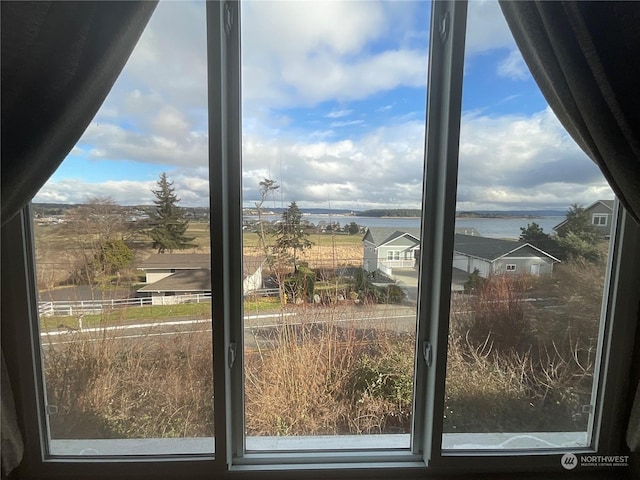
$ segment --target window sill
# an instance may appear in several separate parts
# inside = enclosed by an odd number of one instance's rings
[[[380,453],[384,452],[395,453],[408,452],[410,441],[410,434],[389,434],[384,435],[298,436],[254,436],[246,438],[246,448],[249,456],[278,455],[295,452],[297,456],[313,455],[319,452],[343,451],[347,454],[358,454],[374,450]],[[213,455],[214,437],[195,438],[104,439],[61,440],[55,439],[50,441],[50,452],[52,456],[68,457],[83,456],[117,456],[150,455],[160,456],[173,455]],[[533,432],[531,433],[447,433],[443,435],[442,447],[446,454],[455,454],[462,451],[521,450],[527,453],[536,449],[583,449],[588,447],[586,432]]]

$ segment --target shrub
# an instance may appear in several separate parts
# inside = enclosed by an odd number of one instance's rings
[[[477,294],[470,298],[463,300],[463,304],[452,304],[453,317],[455,320],[452,332],[460,338],[465,339],[475,348],[488,344],[492,352],[508,352],[512,350],[522,353],[528,349],[532,341],[532,330],[530,320],[526,315],[525,293],[528,288],[529,280],[526,276],[498,275],[485,280],[476,290]],[[470,310],[471,314],[463,315],[457,313]]]
[[[289,298],[296,299],[311,300],[314,294],[316,275],[314,271],[305,266],[299,266],[295,273],[284,280],[284,289]]]

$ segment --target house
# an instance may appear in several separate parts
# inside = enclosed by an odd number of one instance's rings
[[[373,227],[367,229],[363,238],[364,248],[364,270],[368,272],[374,272],[378,270],[390,277],[393,268],[400,268],[415,267],[419,258],[420,242],[420,228],[405,228],[402,232],[394,228],[378,227]]]
[[[553,270],[553,264],[561,261],[560,260],[528,243],[484,237],[460,234],[456,233],[455,237],[453,267],[472,274],[477,268],[481,277],[487,278],[491,275],[502,274],[515,274],[550,275]]]
[[[178,295],[211,294],[211,254],[184,254],[153,254],[142,262],[137,268],[146,272],[146,285],[136,291],[142,296],[151,296],[153,305],[160,305],[176,303],[175,299],[168,298]],[[262,288],[262,271],[264,258],[256,256],[243,256],[243,293],[247,294]]]
[[[515,274],[550,275],[553,270],[553,264],[561,261],[551,255],[528,243],[455,233],[453,268],[459,272],[473,273],[477,269],[482,277],[498,274]],[[364,269],[368,272],[380,271],[388,276],[392,276],[394,268],[416,267],[420,254],[420,232],[417,228],[400,231],[393,228],[368,228],[363,239],[364,247]]]
[[[588,216],[590,224],[594,226],[596,230],[607,238],[610,238],[613,225],[613,218],[614,200],[599,200],[585,208],[585,212]],[[560,233],[568,222],[566,220],[552,228],[557,232]]]
[[[210,269],[211,256],[208,254],[170,253],[168,254],[153,254],[138,265],[138,269],[143,270],[146,275],[145,283],[151,284],[181,271],[191,271],[199,269]]]

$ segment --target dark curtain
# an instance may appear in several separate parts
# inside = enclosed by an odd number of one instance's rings
[[[99,109],[129,57],[158,2],[15,2],[1,1],[0,5],[1,31],[1,214],[3,225],[18,213],[33,197],[53,173],[78,140]],[[2,463],[2,476],[8,475],[21,461],[23,447],[15,410],[10,381],[2,355]],[[2,318],[3,324],[13,319]]]
[[[547,2],[500,1],[501,8],[526,63],[547,101],[560,121],[577,143],[599,167],[627,211],[639,224],[640,214],[640,2],[590,2]],[[640,451],[640,389],[639,385],[628,427],[627,442],[632,451]]]
[[[156,5],[156,2],[13,2],[1,1],[0,5],[1,25],[1,100],[2,104],[1,129],[1,213],[3,225],[32,199],[73,147],[95,115],[128,59]]]

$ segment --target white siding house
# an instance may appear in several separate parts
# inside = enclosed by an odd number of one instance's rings
[[[211,294],[211,273],[210,268],[211,256],[207,254],[153,254],[140,264],[138,268],[145,271],[146,277],[146,285],[138,290],[139,295],[152,296],[152,303],[161,305],[173,302],[166,297],[173,297],[177,295]],[[262,271],[264,259],[260,257],[243,256],[243,291],[245,295],[262,288]]]
[[[551,255],[528,243],[456,233],[452,265],[453,269],[470,274],[477,270],[483,278],[498,274],[517,274],[548,275],[552,273],[554,263],[561,261]],[[415,267],[419,257],[420,242],[418,228],[405,231],[381,228],[369,228],[363,238],[364,248],[364,269],[369,272],[380,271],[391,277],[394,268]]]

